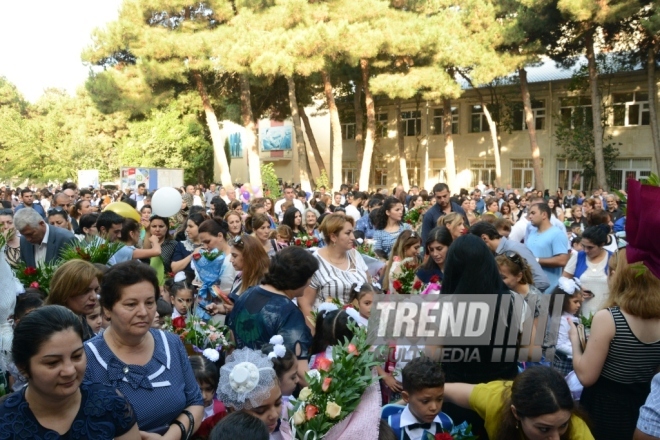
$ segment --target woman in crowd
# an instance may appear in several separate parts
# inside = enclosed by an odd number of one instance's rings
[[[90,244],[98,240],[98,231],[96,227],[96,223],[99,215],[95,213],[89,213],[91,214],[86,214],[81,217],[78,223],[78,228],[76,232],[76,236],[82,243],[86,244]]]
[[[403,205],[396,197],[389,197],[385,199],[382,207],[378,211],[376,218],[374,237],[374,252],[380,257],[386,259],[388,258],[392,247],[402,230],[411,229],[410,225],[402,222],[403,216]]]
[[[228,230],[226,223],[211,219],[203,222],[199,227],[198,231],[200,243],[203,248],[209,251],[216,249],[222,253],[225,257],[223,263],[219,280],[219,288],[223,293],[228,294],[231,290],[232,284],[236,276],[236,272],[230,261],[231,248]]]
[[[552,211],[552,214],[558,219],[562,222],[564,221],[564,212],[560,205],[560,203],[556,196],[552,196],[547,201],[548,205]]]
[[[203,212],[200,212],[189,215],[186,221],[185,234],[185,241],[178,241],[172,257],[171,269],[175,274],[182,271],[186,274],[187,281],[191,283],[195,276],[194,271],[191,266],[192,257],[194,252],[201,250],[202,244],[199,235],[199,226],[208,218]]]
[[[87,361],[83,346],[81,322],[71,311],[61,306],[47,306],[35,310],[23,317],[15,329],[12,347],[12,357],[21,374],[27,378],[28,386],[7,397],[0,407],[0,431],[5,439],[43,439],[70,438],[74,439],[91,438],[102,440],[141,440],[134,411],[128,400],[111,387],[83,382]]]
[[[302,296],[312,277],[319,267],[317,259],[309,252],[299,247],[287,247],[272,258],[269,269],[263,280],[261,285],[249,288],[239,297],[227,319],[227,323],[234,336],[237,348],[247,347],[256,350],[267,344],[274,335],[282,336],[284,345],[300,359],[307,359],[312,336],[305,317],[293,300]]]
[[[484,215],[492,215],[500,219],[502,215],[499,211],[499,205],[498,200],[494,197],[489,197],[485,202],[485,210]]]
[[[149,230],[146,235],[143,243],[144,249],[151,249],[151,243],[150,236],[154,236],[157,238],[161,248],[161,255],[150,258],[150,264],[157,273],[159,285],[162,286],[165,280],[165,274],[172,272],[171,264],[173,255],[178,243],[170,237],[170,226],[169,219],[161,216],[153,215],[150,220]],[[169,302],[169,297],[165,299]]]
[[[231,256],[230,260],[236,274],[231,287],[230,298],[235,302],[241,294],[251,287],[259,285],[268,270],[270,260],[263,247],[256,238],[248,235],[236,236],[231,242]]]
[[[571,325],[569,335],[573,350],[573,368],[584,388],[580,403],[593,422],[595,439],[617,439],[632,438],[641,407],[649,393],[651,381],[660,363],[660,281],[648,268],[625,264],[625,250],[617,253],[616,273],[612,276],[610,298],[606,308],[597,312],[593,318],[589,340],[583,353],[575,326]]]
[[[6,238],[6,245],[4,250],[6,259],[9,264],[13,268],[17,267],[20,263],[20,239],[13,224],[14,211],[11,209],[2,209],[0,212],[0,233]]]
[[[500,208],[500,213],[502,217],[500,218],[506,219],[512,221],[511,209],[508,203],[509,202],[504,202]]]
[[[447,252],[453,241],[450,231],[444,226],[440,226],[431,230],[428,236],[425,246],[425,253],[428,257],[422,265],[416,270],[416,279],[421,280],[424,284],[429,283],[432,276],[437,276],[440,282],[443,278],[443,273]]]
[[[294,237],[301,235],[302,231],[303,231],[302,216],[301,212],[295,207],[291,207],[286,210],[283,216],[282,224],[290,227],[293,232]]]
[[[587,228],[586,218],[583,214],[583,207],[581,203],[576,203],[573,207],[571,211],[572,217],[572,222],[580,224],[580,231],[579,229],[580,235]]]
[[[71,207],[70,214],[71,224],[74,231],[79,229],[79,223],[80,219],[83,215],[92,213],[93,210],[89,201],[84,200],[80,199]]]
[[[140,222],[141,228],[140,232],[139,243],[142,243],[149,228],[150,220],[152,213],[152,209],[151,205],[144,204],[140,210],[140,218],[141,216]]]
[[[177,335],[150,328],[155,318],[157,300],[159,296],[159,283],[154,269],[136,261],[128,261],[114,266],[106,272],[101,287],[101,305],[111,324],[102,334],[84,345],[88,361],[85,380],[114,387],[133,405],[143,439],[161,438],[147,432],[164,434],[167,438],[186,438],[188,431],[194,432],[203,419],[203,400],[184,347]]]
[[[389,259],[385,267],[383,279],[382,283],[389,292],[394,293],[396,292],[392,285],[394,279],[394,275],[402,272],[399,268],[404,260],[412,261],[416,268],[419,263],[419,252],[421,245],[421,238],[419,234],[413,231],[406,230],[401,233],[394,245]]]
[[[609,252],[614,254],[618,249],[617,237],[612,233],[613,223],[612,217],[608,211],[600,210],[594,210],[586,217],[587,227],[601,225],[605,225],[607,232],[607,238],[603,248]]]
[[[232,210],[225,213],[224,220],[228,227],[228,240],[236,236],[240,235],[244,232],[243,223],[243,215],[240,211]]]
[[[414,209],[419,208],[423,205],[424,201],[420,194],[416,196],[411,196],[407,207],[407,211],[410,211]]]
[[[199,187],[195,191],[193,198],[193,206],[205,207],[204,199],[202,191]]]
[[[594,438],[584,420],[580,415],[569,388],[562,376],[550,367],[540,366],[526,370],[512,381],[494,381],[476,385],[465,383],[445,383],[444,396],[447,402],[475,411],[484,421],[485,429],[490,440],[533,439],[544,439],[589,440]]]
[[[271,234],[270,221],[267,215],[261,214],[257,214],[252,219],[253,236],[259,241],[269,257],[273,257],[277,252],[281,250],[281,246],[277,243],[275,239],[271,239]]]
[[[277,217],[274,212],[274,203],[271,197],[264,197],[263,200],[263,204],[267,215],[271,221],[272,224],[277,224]]]
[[[64,209],[58,207],[50,209],[47,213],[48,223],[52,226],[58,227],[66,230],[71,231],[70,217]]]
[[[519,207],[519,201],[515,196],[506,203],[508,203],[511,211],[511,222],[514,224],[519,220],[522,213],[522,212]]]
[[[113,255],[108,262],[108,266],[112,266],[121,262],[133,259],[149,259],[153,257],[157,257],[161,255],[161,248],[159,240],[156,236],[149,236],[151,247],[148,249],[137,248],[141,227],[139,223],[133,219],[128,218],[124,220],[118,240],[125,245]]]
[[[310,208],[305,210],[304,215],[304,223],[303,232],[307,235],[311,237],[316,237],[319,241],[319,247],[323,247],[323,241],[318,229],[319,224],[318,219],[320,216],[319,212],[314,208]]]
[[[228,211],[228,207],[226,202],[219,196],[214,196],[211,200],[209,208],[209,213],[212,218],[217,218],[224,219],[224,217]]]
[[[463,235],[466,231],[466,229],[463,216],[457,213],[453,212],[443,216],[438,219],[437,226],[445,226],[450,231],[453,240]]]
[[[335,213],[327,216],[319,229],[326,241],[326,246],[318,250],[314,255],[318,261],[319,269],[314,274],[311,282],[303,297],[297,302],[305,316],[311,316],[312,309],[317,305],[324,302],[328,299],[335,299],[344,304],[348,304],[354,284],[360,285],[370,280],[367,271],[367,267],[361,255],[354,248],[354,219],[341,213]]]
[[[42,206],[45,212],[47,212],[50,208],[53,194],[46,188],[45,188],[41,190],[41,196],[40,203]]]
[[[86,320],[86,315],[91,314],[96,306],[102,274],[92,263],[84,260],[70,260],[58,268],[53,275],[50,285],[50,291],[46,301],[47,305],[60,305],[68,308],[78,316],[81,323],[84,342],[95,335]]]
[[[569,279],[578,278],[581,284],[581,288],[584,294],[584,302],[582,306],[582,314],[587,317],[601,309],[607,301],[609,293],[608,278],[608,264],[611,253],[603,247],[607,240],[609,228],[607,225],[589,226],[582,235],[581,243],[583,250],[572,254],[561,275]]]

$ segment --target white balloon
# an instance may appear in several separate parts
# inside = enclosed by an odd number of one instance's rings
[[[180,211],[182,203],[182,196],[177,189],[169,187],[165,187],[157,190],[152,197],[151,205],[153,214],[163,217],[170,217],[176,214]]]

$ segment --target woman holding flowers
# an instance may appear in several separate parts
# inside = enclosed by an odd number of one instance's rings
[[[402,273],[402,265],[409,264],[414,267],[413,274],[419,263],[419,250],[421,246],[421,237],[416,232],[406,230],[401,233],[394,245],[389,259],[384,272],[383,283],[388,289],[391,294],[399,291],[393,287],[393,283]]]
[[[300,236],[303,230],[302,219],[302,215],[300,211],[295,207],[291,207],[285,211],[282,222],[281,224],[289,226],[292,230],[295,236]]]
[[[172,257],[172,261],[171,266],[172,270],[175,274],[182,271],[185,272],[188,283],[193,281],[195,274],[191,266],[192,257],[195,252],[200,250],[202,245],[199,236],[199,227],[208,217],[202,213],[195,213],[188,216],[185,229],[185,240],[178,242]]]
[[[304,221],[303,233],[311,237],[316,237],[319,243],[317,247],[323,247],[324,244],[318,229],[318,219],[320,216],[319,212],[315,208],[306,209],[303,215]]]
[[[380,208],[376,217],[374,237],[374,252],[381,257],[387,259],[396,240],[402,231],[411,229],[410,225],[402,222],[403,218],[403,205],[396,197],[388,197],[384,202],[382,207]]]
[[[264,276],[268,271],[270,259],[257,239],[251,236],[245,235],[236,237],[231,242],[231,256],[230,260],[236,274],[235,278],[231,287],[229,297],[235,302],[241,294],[249,288],[259,285]]]
[[[318,261],[319,268],[313,275],[310,285],[306,290],[303,298],[299,299],[299,306],[305,316],[311,316],[312,309],[327,300],[335,299],[344,304],[349,302],[353,285],[370,281],[367,272],[368,268],[361,255],[354,248],[355,239],[353,234],[354,226],[353,218],[342,213],[335,213],[326,216],[320,228],[322,234],[327,245],[313,254]]]
[[[143,243],[144,249],[150,249],[152,245],[150,239],[151,235],[156,237],[161,247],[161,254],[155,257],[151,257],[150,261],[150,265],[157,273],[159,285],[162,286],[165,280],[165,275],[172,271],[171,264],[173,255],[177,245],[177,242],[171,238],[169,231],[170,226],[169,219],[155,215],[151,217],[148,230]],[[169,297],[164,299],[169,301]]]

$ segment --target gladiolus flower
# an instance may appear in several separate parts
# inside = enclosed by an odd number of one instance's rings
[[[327,358],[323,358],[319,360],[318,365],[318,369],[324,371],[329,371],[332,365],[333,361]]]
[[[328,377],[324,379],[322,385],[322,391],[327,393],[329,389],[330,385],[332,381],[332,378]]]
[[[317,415],[319,411],[317,407],[313,405],[307,405],[305,408],[305,412],[306,418],[307,420],[311,420],[313,418]]]

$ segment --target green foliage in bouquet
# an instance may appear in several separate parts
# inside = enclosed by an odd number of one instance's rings
[[[367,241],[360,238],[356,240],[356,245],[355,249],[362,255],[366,255],[373,258],[378,258],[375,254],[375,253],[373,249],[373,244]]]
[[[23,262],[21,262],[14,270],[16,276],[20,283],[26,288],[37,288],[48,294],[51,280],[55,272],[59,266],[59,264],[40,264],[36,267],[28,266]]]
[[[78,259],[84,260],[94,264],[96,263],[106,265],[112,256],[124,246],[124,244],[120,242],[104,242],[100,240],[95,240],[90,243],[86,244],[79,242],[70,243],[62,250],[61,257],[62,262]]]

